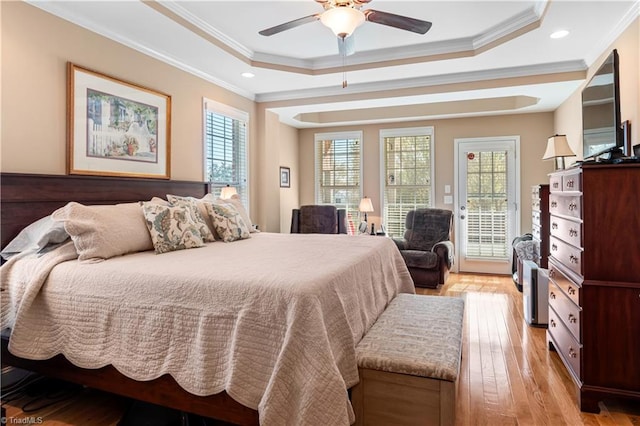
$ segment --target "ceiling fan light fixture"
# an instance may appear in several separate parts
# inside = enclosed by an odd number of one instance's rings
[[[365,16],[363,12],[357,9],[350,7],[334,7],[323,12],[319,20],[326,26],[331,29],[336,36],[344,38],[350,36],[357,27],[365,21]]]

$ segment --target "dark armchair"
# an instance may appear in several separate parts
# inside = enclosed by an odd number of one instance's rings
[[[441,209],[425,208],[409,211],[406,217],[404,239],[394,239],[403,257],[416,286],[423,287],[435,288],[440,284],[444,284],[447,278],[454,259],[454,247],[450,239],[452,219],[452,211]]]
[[[306,205],[292,211],[291,229],[290,233],[311,233],[334,234],[347,234],[346,214],[346,210],[342,209],[338,209],[334,206],[328,205]]]

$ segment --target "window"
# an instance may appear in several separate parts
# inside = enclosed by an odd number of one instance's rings
[[[353,218],[357,218],[359,202],[362,197],[361,188],[361,152],[362,132],[343,132],[339,133],[315,134],[315,171],[316,187],[315,194],[316,204],[329,204],[346,209],[351,231]]]
[[[228,185],[235,187],[244,205],[248,208],[247,137],[248,114],[217,102],[204,99],[204,137],[205,169],[205,180],[211,183],[213,195],[219,196],[222,188]]]
[[[380,131],[381,148],[383,209],[383,219],[387,232],[395,237],[403,235],[405,227],[405,218],[408,211],[418,208],[423,208],[432,206],[433,180],[433,126],[422,128],[386,129]]]

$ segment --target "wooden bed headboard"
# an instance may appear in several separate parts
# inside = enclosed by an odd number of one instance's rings
[[[112,204],[148,200],[155,196],[165,198],[167,193],[200,198],[209,192],[209,183],[200,182],[131,178],[67,175],[57,175],[0,173],[0,228],[1,248],[9,243],[24,227],[37,220],[50,214],[70,201],[75,201],[86,205],[99,204]]]

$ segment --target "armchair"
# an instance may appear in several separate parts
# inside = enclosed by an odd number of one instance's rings
[[[346,215],[346,209],[338,209],[334,206],[328,205],[306,205],[292,211],[291,233],[311,233],[334,234],[347,234]]]
[[[454,247],[450,239],[452,219],[452,211],[448,210],[428,208],[409,211],[406,217],[404,239],[393,239],[403,257],[416,286],[423,287],[435,288],[440,284],[444,284],[447,278],[454,259]]]

